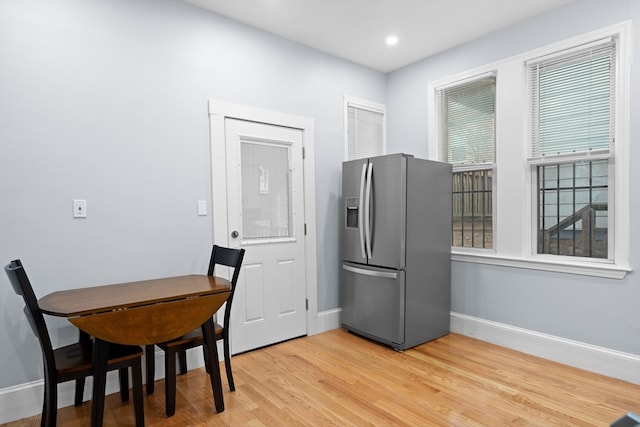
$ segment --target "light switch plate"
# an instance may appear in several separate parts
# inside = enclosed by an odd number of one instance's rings
[[[199,200],[197,201],[198,211],[198,215],[201,216],[206,216],[207,214],[207,207],[206,200]]]

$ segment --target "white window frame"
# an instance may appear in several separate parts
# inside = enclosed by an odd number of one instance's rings
[[[386,105],[374,102],[351,96],[345,95],[344,98],[343,118],[344,146],[344,160],[346,161],[351,160],[348,154],[349,150],[348,131],[348,107],[352,106],[361,109],[369,110],[378,113],[382,114],[383,118],[382,145],[382,154],[387,154],[386,127]]]
[[[630,223],[629,182],[631,43],[631,20],[568,39],[432,82],[428,83],[428,143],[429,159],[438,159],[436,104],[436,89],[486,73],[496,72],[496,163],[494,203],[495,203],[494,248],[492,252],[452,248],[452,260],[459,261],[622,279],[630,270]],[[533,59],[576,47],[602,38],[618,36],[617,51],[617,69],[615,103],[615,172],[609,177],[615,203],[610,204],[613,220],[613,259],[609,260],[538,254],[536,249],[537,215],[535,199],[536,189],[535,175],[528,161],[530,117],[526,62]]]
[[[497,180],[497,164],[494,153],[494,162],[474,164],[468,163],[457,166],[453,165],[453,172],[465,172],[481,170],[492,170],[492,248],[452,246],[452,250],[462,253],[496,253],[496,230],[497,202],[496,198]],[[433,116],[433,125],[429,123],[429,129],[435,132],[434,140],[430,137],[430,141],[436,141],[437,146],[434,151],[429,150],[429,158],[431,159],[443,161],[439,151],[440,147],[441,123],[438,119],[437,110],[435,106],[438,102],[438,92],[441,90],[463,85],[489,77],[496,77],[496,72],[494,70],[475,75],[471,75],[459,80],[448,82],[444,85],[438,86],[429,91],[434,97],[434,109],[429,110],[434,112]],[[497,134],[494,141],[494,147],[497,147]],[[496,110],[497,108],[497,93],[496,95]],[[496,90],[497,88],[497,78],[496,80]],[[428,146],[432,147],[433,143]]]

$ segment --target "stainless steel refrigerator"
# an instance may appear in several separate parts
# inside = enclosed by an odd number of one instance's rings
[[[403,154],[388,155],[344,162],[342,173],[342,245],[341,322],[344,329],[389,345],[397,350],[404,350],[448,334],[450,329],[450,261],[451,239],[451,166],[445,163],[430,161]]]

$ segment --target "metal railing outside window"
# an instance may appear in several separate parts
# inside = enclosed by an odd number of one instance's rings
[[[597,161],[537,166],[538,186],[537,192],[539,213],[538,218],[538,253],[608,259],[608,160]]]

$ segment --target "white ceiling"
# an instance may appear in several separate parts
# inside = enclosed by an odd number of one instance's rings
[[[184,0],[189,3],[302,44],[386,73],[426,57],[567,4],[576,0]],[[384,41],[390,33],[399,36],[399,44],[390,48]]]

